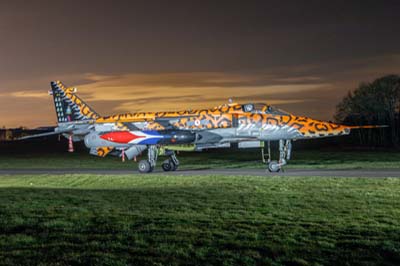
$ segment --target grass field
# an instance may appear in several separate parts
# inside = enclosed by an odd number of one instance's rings
[[[0,265],[63,265],[67,264],[102,265],[328,265],[400,265],[400,179],[394,178],[381,179],[292,177],[202,176],[132,175],[126,176],[69,175],[59,176],[44,175],[40,176],[0,176]]]
[[[400,168],[400,152],[364,151],[314,151],[301,150],[293,152],[292,158],[286,168],[311,168],[316,169],[327,168],[331,169],[380,168]],[[0,169],[8,169],[15,168],[19,169],[34,168],[69,168],[67,169],[80,168],[113,169],[137,169],[137,165],[132,161],[122,163],[121,159],[111,156],[104,158],[100,158],[84,153],[76,153],[70,154],[65,152],[55,153],[33,154],[26,154],[22,153],[16,155],[4,154],[0,155]],[[180,153],[178,157],[181,162],[181,169],[229,168],[261,168],[265,167],[261,160],[260,150],[243,150],[239,151],[231,150],[225,150],[197,153]],[[166,158],[160,157],[158,168],[161,164],[161,161]],[[274,158],[279,157],[275,153]]]

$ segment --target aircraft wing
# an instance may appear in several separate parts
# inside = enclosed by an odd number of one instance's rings
[[[24,140],[28,139],[37,138],[48,136],[56,135],[64,133],[70,132],[72,131],[71,129],[65,130],[54,131],[48,132],[37,134],[26,136],[21,137],[16,140]]]
[[[37,138],[41,137],[55,135],[60,133],[56,132],[46,132],[44,133],[36,134],[34,135],[24,136],[17,139],[18,140],[24,140],[33,138]]]

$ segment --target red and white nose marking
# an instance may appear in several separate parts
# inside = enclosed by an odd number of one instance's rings
[[[141,139],[146,137],[144,136],[140,136],[128,131],[121,131],[117,132],[112,132],[101,135],[101,138],[108,141],[119,143],[130,143],[136,140],[137,139]]]

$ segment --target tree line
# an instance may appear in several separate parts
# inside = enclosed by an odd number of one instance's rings
[[[348,125],[387,125],[387,128],[371,129],[358,129],[352,136],[352,142],[356,144],[375,146],[400,147],[400,76],[396,75],[388,75],[377,79],[370,83],[362,83],[353,91],[349,91],[348,93],[337,106],[335,117],[336,122]]]

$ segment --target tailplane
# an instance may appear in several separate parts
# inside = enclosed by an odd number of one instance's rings
[[[77,121],[81,121],[97,119],[101,116],[96,112],[80,98],[75,94],[77,88],[68,88],[59,81],[52,81],[51,84],[51,92],[50,92],[53,96],[57,118],[58,123],[63,123]]]

